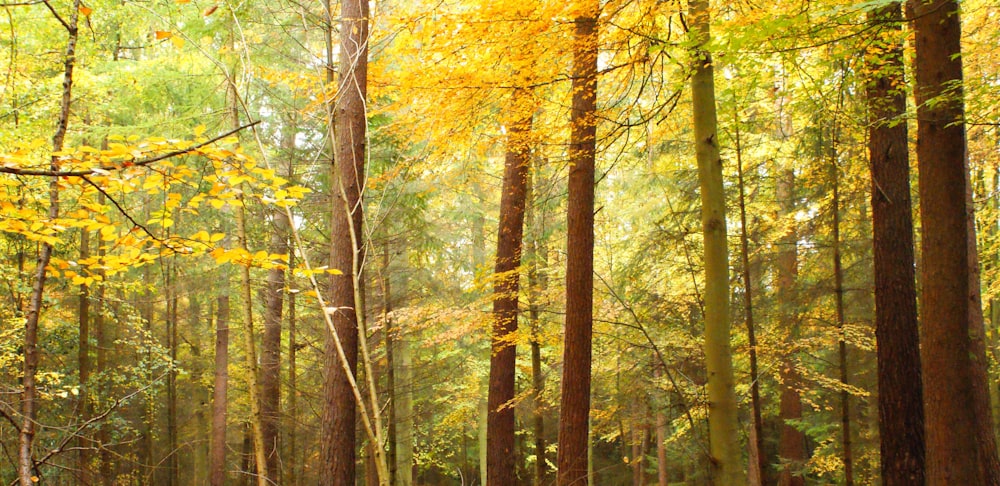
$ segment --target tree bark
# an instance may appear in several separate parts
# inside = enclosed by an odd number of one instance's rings
[[[594,200],[596,143],[596,120],[597,61],[599,1],[583,0],[578,5],[580,14],[575,20],[573,47],[570,165],[568,185],[567,232],[566,307],[563,368],[559,431],[557,485],[562,486],[580,486],[588,483],[589,412],[590,408],[593,291]]]
[[[749,234],[746,215],[746,201],[740,130],[740,121],[737,108],[734,127],[736,150],[741,231],[740,235],[741,249],[742,278],[744,289],[743,299],[745,324],[747,329],[749,362],[752,428],[748,440],[749,455],[748,480],[751,486],[762,486],[768,462],[764,450],[763,438],[764,439],[758,368],[756,331],[753,309],[753,281],[750,263]]]
[[[91,362],[90,353],[91,318],[90,307],[90,290],[88,285],[80,285],[78,299],[78,319],[79,323],[78,344],[78,368],[79,386],[77,400],[77,416],[84,420],[88,419],[92,412],[89,401],[90,375]],[[92,481],[91,458],[89,440],[85,435],[79,435],[77,442],[78,450],[77,466],[81,483],[89,485]],[[90,257],[89,240],[89,231],[85,228],[81,228],[79,256],[80,260],[84,260]]]
[[[37,400],[38,392],[36,382],[36,374],[39,363],[38,344],[38,326],[43,300],[47,270],[53,251],[52,244],[43,243],[36,264],[36,268],[28,310],[25,317],[25,332],[23,344],[23,366],[21,407],[22,421],[19,433],[18,480],[22,486],[32,486],[40,477],[33,460],[33,444],[36,432]],[[64,57],[64,66],[60,112],[52,142],[53,153],[59,153],[63,148],[69,120],[78,31],[78,13],[81,0],[75,0],[69,14],[69,21],[65,24],[68,35],[67,45]],[[49,221],[54,221],[59,216],[59,178],[52,177],[49,184],[48,217]],[[54,154],[50,159],[50,169],[54,171],[59,170],[59,160]]]
[[[696,47],[692,50],[693,72],[691,80],[693,123],[698,170],[701,190],[701,217],[705,257],[705,337],[704,348],[708,378],[707,387],[709,411],[709,439],[712,469],[712,482],[718,486],[742,484],[745,480],[738,441],[737,408],[730,342],[728,242],[726,229],[725,200],[722,170],[722,160],[719,153],[713,65],[711,55],[705,48],[710,40],[710,8],[707,0],[692,0],[689,4],[691,31]]]
[[[357,454],[356,431],[357,404],[350,378],[357,375],[359,343],[359,314],[365,311],[356,305],[362,300],[355,297],[364,290],[355,287],[355,282],[360,280],[355,274],[364,258],[362,189],[365,183],[364,170],[367,143],[366,136],[367,121],[365,108],[367,89],[368,1],[350,0],[341,3],[339,87],[337,102],[329,104],[329,121],[336,138],[332,171],[332,210],[330,267],[343,273],[330,276],[330,305],[334,330],[337,334],[348,365],[345,370],[332,334],[327,337],[324,392],[325,400],[321,429],[324,440],[321,449],[320,484],[326,486],[354,485],[356,476],[355,459]],[[332,33],[328,33],[328,56],[327,81],[333,82],[333,57]],[[328,18],[332,21],[333,16],[327,0]]]
[[[872,203],[875,311],[881,475],[885,486],[901,486],[924,483],[924,415],[914,262],[914,241],[910,190],[907,124],[903,118],[906,111],[905,93],[902,89],[904,72],[902,39],[900,35],[902,18],[901,4],[895,3],[869,13],[869,23],[885,26],[887,38],[873,44],[870,58],[872,78],[868,83],[869,147],[872,187]]]
[[[841,434],[842,456],[844,467],[845,486],[854,486],[851,434],[850,395],[846,387],[849,383],[847,363],[848,358],[845,328],[844,291],[841,251],[840,222],[840,204],[839,167],[837,163],[836,135],[830,139],[831,147],[832,206],[833,220],[832,230],[833,236],[833,249],[836,315],[839,339],[839,365],[840,381],[845,388],[840,391],[841,411]],[[836,131],[836,123],[833,130]]]
[[[923,329],[921,357],[926,368],[935,372],[923,374],[926,421],[926,484],[1000,484],[1000,472],[992,430],[985,369],[984,333],[969,179],[962,88],[961,34],[958,2],[953,0],[935,0],[930,2],[912,1],[916,52],[915,70],[918,129],[917,148],[922,239]]]
[[[261,353],[261,397],[262,431],[267,462],[266,466],[267,476],[275,480],[281,477],[279,469],[281,451],[279,442],[281,418],[280,402],[281,336],[282,310],[285,292],[285,268],[275,267],[268,271],[265,294],[266,301]],[[273,254],[284,255],[289,253],[288,232],[290,224],[285,209],[276,207],[271,212],[271,239],[268,251]],[[282,148],[287,154],[294,146],[295,127],[285,127],[282,142]],[[291,164],[290,158],[285,164]]]
[[[528,138],[531,126],[530,92],[515,88],[510,109],[516,118],[509,130],[499,218],[498,241],[494,276],[493,325],[488,396],[487,455],[487,481],[490,486],[512,486],[517,480],[514,448],[515,436],[515,422],[513,402],[515,395],[515,366],[516,350],[514,339],[517,328],[518,310],[519,280],[530,151]]]
[[[778,241],[779,252],[777,256],[777,287],[780,325],[788,333],[787,337],[785,355],[782,359],[780,374],[781,382],[780,409],[779,413],[782,421],[779,442],[779,455],[783,463],[779,477],[779,486],[804,486],[804,477],[799,473],[807,457],[804,433],[792,423],[802,418],[802,401],[798,390],[801,380],[797,370],[794,349],[800,333],[797,311],[798,300],[796,288],[797,266],[797,232],[790,224]],[[780,215],[791,218],[795,211],[794,181],[795,177],[793,169],[781,169],[777,184],[776,197],[781,208]]]

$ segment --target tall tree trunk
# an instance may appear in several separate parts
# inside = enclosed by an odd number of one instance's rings
[[[398,434],[397,429],[398,412],[397,405],[397,390],[396,355],[395,351],[396,341],[395,330],[392,315],[392,287],[390,283],[390,253],[391,239],[387,238],[383,246],[382,259],[382,266],[379,278],[382,294],[385,349],[386,355],[386,387],[388,394],[387,412],[388,432],[388,450],[387,459],[389,470],[389,481],[391,486],[397,486],[398,455],[397,438]]]
[[[746,215],[746,202],[740,124],[737,106],[734,126],[736,150],[741,231],[740,235],[742,276],[744,291],[743,299],[745,323],[747,330],[749,352],[751,409],[752,422],[748,442],[749,454],[748,479],[750,486],[762,486],[768,462],[764,450],[764,439],[759,380],[756,331],[753,309],[753,281],[751,273],[749,243],[749,233]]]
[[[224,486],[226,476],[226,452],[227,410],[229,350],[229,296],[225,279],[223,279],[222,288],[217,299],[215,339],[215,356],[214,387],[212,403],[212,429],[210,453],[210,463],[209,482],[211,486]]]
[[[547,468],[545,445],[544,408],[543,398],[544,378],[542,371],[541,346],[541,295],[546,291],[548,280],[545,274],[548,248],[545,241],[546,213],[540,210],[542,205],[538,190],[538,180],[541,176],[542,165],[540,157],[528,177],[528,206],[526,210],[526,222],[529,233],[529,242],[530,257],[527,275],[528,283],[528,313],[530,329],[530,343],[532,378],[532,424],[534,444],[535,465],[533,475],[533,486],[541,486],[545,483]]]
[[[916,52],[915,72],[918,127],[917,147],[922,238],[923,328],[922,360],[927,369],[935,372],[923,374],[927,450],[926,477],[928,484],[1000,484],[1000,471],[992,429],[986,379],[984,335],[968,168],[962,87],[961,35],[958,2],[953,0],[912,1]]]
[[[261,353],[261,404],[262,432],[267,462],[266,466],[267,476],[276,481],[282,476],[279,470],[280,458],[280,446],[279,441],[281,417],[280,405],[281,335],[282,310],[285,292],[285,269],[276,266],[268,271],[265,294],[266,301]],[[273,254],[284,255],[289,253],[288,232],[290,226],[287,214],[284,208],[275,208],[271,213],[271,239],[268,251]],[[285,126],[282,140],[282,149],[288,154],[294,147],[295,128],[291,126]],[[289,153],[285,164],[291,164]]]
[[[782,359],[780,373],[781,383],[780,408],[781,428],[779,440],[779,455],[784,463],[779,476],[779,486],[804,486],[804,477],[799,473],[806,459],[806,446],[804,433],[793,424],[802,418],[802,404],[799,390],[801,378],[797,370],[794,350],[800,333],[797,307],[798,303],[796,287],[797,267],[797,232],[790,224],[778,241],[779,251],[777,257],[777,287],[780,325],[788,333],[787,337],[785,355]],[[793,169],[780,169],[776,192],[776,197],[781,208],[780,215],[787,218],[792,216],[795,211],[794,181],[795,177]]]
[[[111,330],[106,328],[105,317],[106,272],[98,269],[97,274],[100,278],[96,291],[95,301],[97,306],[97,311],[93,313],[92,327],[96,341],[96,355],[95,372],[99,376],[109,369],[108,360],[108,352],[112,347],[114,340]],[[113,484],[115,479],[113,458],[110,443],[109,424],[103,422],[97,432],[97,440],[100,448],[99,453],[99,472],[102,484]],[[103,261],[106,254],[104,245],[98,247],[98,260]],[[98,196],[98,203],[103,206],[106,197],[102,194]],[[101,393],[103,387],[94,390]]]
[[[869,23],[886,26],[888,38],[874,44],[869,59],[872,76],[868,83],[869,149],[872,185],[872,218],[875,302],[875,329],[877,345],[878,401],[882,480],[885,486],[924,484],[924,415],[914,263],[914,243],[909,174],[905,94],[899,87],[904,85],[903,47],[900,34],[902,18],[901,4],[893,3],[869,14]]]
[[[287,296],[288,355],[287,408],[286,414],[287,424],[285,428],[288,448],[286,475],[286,485],[291,486],[298,486],[300,479],[299,469],[301,462],[298,456],[297,444],[298,434],[298,399],[299,395],[298,386],[297,352],[298,348],[296,303],[296,292],[289,292]],[[296,288],[295,275],[295,248],[289,244],[289,251],[288,264],[289,270],[287,278],[289,288]],[[294,164],[289,156],[286,177],[290,181],[294,180]]]
[[[566,307],[563,369],[559,429],[557,485],[563,486],[587,484],[591,374],[591,358],[593,314],[594,186],[595,182],[597,63],[599,2],[592,0],[581,0],[577,5],[579,14],[575,21],[573,48],[570,166],[568,185],[567,232]]]
[[[321,450],[320,484],[332,486],[353,485],[355,480],[356,430],[357,405],[351,378],[357,374],[359,342],[359,314],[365,311],[357,306],[362,289],[355,286],[361,280],[355,274],[364,258],[362,189],[364,185],[364,165],[367,152],[365,103],[367,98],[368,1],[348,0],[341,3],[339,78],[338,100],[329,105],[329,121],[336,139],[332,179],[332,210],[330,267],[343,273],[331,276],[329,305],[334,329],[344,354],[341,359],[334,336],[328,335],[326,346],[327,354],[324,390],[325,401],[321,429],[324,439]],[[328,33],[327,82],[333,82],[333,57],[332,33]],[[333,15],[327,0],[328,17],[332,23]],[[342,359],[347,360],[347,367],[343,366]]]
[[[43,302],[46,274],[53,250],[52,244],[42,243],[37,262],[28,311],[25,318],[25,332],[23,344],[23,366],[21,407],[22,421],[19,433],[18,478],[21,486],[32,486],[40,477],[33,460],[33,444],[36,432],[37,400],[38,392],[36,382],[36,374],[39,363],[38,344],[38,325]],[[60,152],[63,148],[69,120],[78,30],[78,13],[81,0],[74,0],[66,25],[68,36],[67,45],[64,57],[64,66],[60,112],[55,133],[53,137],[53,154]],[[49,184],[48,219],[52,222],[59,216],[59,178],[52,177]],[[55,172],[60,168],[57,156],[53,155],[50,161],[50,169]]]
[[[839,167],[837,163],[836,135],[830,139],[831,147],[831,169],[832,185],[833,249],[836,313],[839,341],[839,363],[840,381],[845,388],[840,391],[841,411],[841,432],[842,458],[844,465],[845,486],[854,486],[851,436],[850,395],[846,388],[849,382],[847,365],[848,359],[845,327],[844,290],[841,252]]]
[[[78,306],[79,331],[78,336],[78,364],[79,392],[77,398],[76,414],[84,421],[91,416],[91,407],[89,401],[90,383],[89,385],[91,364],[90,353],[91,317],[90,308],[90,290],[88,285],[81,285],[79,289]],[[92,482],[91,473],[90,440],[82,434],[77,439],[78,452],[77,463],[79,477],[82,484],[88,484]],[[81,228],[79,256],[81,261],[90,258],[89,239],[89,231],[85,228]]]
[[[720,486],[741,484],[745,481],[738,442],[737,408],[730,342],[728,243],[726,230],[725,199],[722,170],[722,161],[719,153],[713,65],[711,55],[704,47],[710,42],[710,9],[708,0],[692,0],[689,4],[691,31],[696,46],[693,52],[693,73],[691,77],[693,124],[701,192],[701,216],[705,258],[705,357],[708,376],[707,388],[709,409],[709,438],[713,483]]]
[[[510,128],[507,144],[499,220],[498,241],[494,277],[493,316],[493,330],[491,342],[490,378],[488,394],[487,461],[488,484],[492,486],[514,485],[517,478],[514,448],[515,424],[513,401],[515,397],[515,363],[516,353],[514,338],[517,329],[519,282],[525,209],[527,194],[530,147],[528,139],[531,127],[532,110],[530,104],[530,91],[515,88],[510,107],[516,119]]]
[[[241,295],[244,307],[242,315],[245,365],[247,374],[247,384],[250,406],[249,430],[252,438],[252,451],[256,482],[260,486],[267,486],[271,479],[268,475],[266,467],[267,457],[262,424],[261,395],[259,379],[260,374],[258,364],[253,320],[250,269],[248,265],[241,265],[239,269],[241,280]],[[244,200],[241,194],[236,208],[238,240],[239,247],[243,250],[249,252]]]
[[[415,483],[413,470],[414,460],[414,407],[413,364],[409,338],[400,332],[397,336],[396,344],[397,348],[397,388],[396,395],[398,400],[397,413],[397,436],[396,443],[397,459],[396,486],[411,486]]]
[[[172,486],[179,485],[179,464],[178,437],[177,408],[177,371],[178,331],[177,308],[178,298],[176,256],[172,256],[169,260],[164,259],[166,267],[165,283],[166,325],[166,339],[170,361],[167,376],[167,440],[168,444],[166,462],[167,485]]]

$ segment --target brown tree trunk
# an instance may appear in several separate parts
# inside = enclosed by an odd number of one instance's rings
[[[227,411],[229,348],[229,293],[223,293],[217,297],[215,340],[215,356],[214,387],[212,403],[212,428],[210,452],[210,463],[209,482],[211,486],[224,486],[226,476],[226,451]]]
[[[361,191],[364,186],[364,163],[367,152],[365,107],[367,88],[368,1],[348,0],[341,3],[339,95],[335,105],[329,105],[329,121],[336,139],[331,189],[332,209],[330,267],[343,273],[331,276],[329,305],[334,328],[348,365],[345,370],[332,335],[327,337],[324,392],[325,402],[321,426],[322,442],[320,461],[320,484],[326,486],[354,485],[356,476],[355,459],[357,454],[356,429],[357,405],[352,385],[347,373],[356,376],[359,344],[358,314],[365,310],[357,308],[356,292],[361,293],[363,289],[355,288],[355,272],[364,258],[363,209]],[[327,81],[333,82],[333,57],[332,33],[328,33]],[[332,23],[333,16],[327,1],[328,17]]]
[[[41,477],[35,466],[33,459],[33,444],[36,432],[37,398],[36,372],[39,364],[38,343],[38,325],[43,302],[46,274],[53,250],[52,244],[43,243],[38,257],[29,305],[25,318],[25,332],[23,344],[23,365],[21,406],[22,422],[19,433],[18,472],[18,480],[22,486],[32,486]],[[64,57],[63,88],[57,128],[53,138],[53,154],[62,151],[69,121],[76,47],[78,35],[78,13],[81,0],[75,0],[69,14],[68,23],[64,23],[68,33],[67,45]],[[52,177],[49,184],[48,217],[51,222],[59,216],[59,178]],[[51,156],[50,169],[56,172],[59,168],[59,162],[56,156]]]
[[[839,167],[837,164],[836,137],[830,139],[831,147],[831,158],[833,217],[833,249],[836,315],[839,339],[839,363],[840,381],[845,388],[849,383],[847,366],[848,360],[845,326],[844,293],[843,274],[841,253]],[[850,395],[846,388],[840,391],[841,411],[841,432],[842,458],[844,465],[845,486],[853,486],[854,482],[851,436]]]
[[[588,484],[589,413],[590,409],[593,287],[594,203],[596,140],[596,110],[598,33],[597,22],[600,10],[599,1],[583,0],[578,5],[580,14],[575,20],[573,55],[570,160],[568,187],[567,230],[566,309],[561,404],[560,408],[557,485],[562,486],[580,486]]]
[[[82,420],[88,419],[91,414],[91,407],[89,401],[90,383],[89,385],[91,363],[90,356],[90,326],[91,322],[90,309],[90,290],[88,285],[81,285],[79,289],[78,306],[79,331],[78,338],[78,364],[79,390],[77,401],[76,414]],[[91,459],[89,439],[81,434],[77,440],[78,452],[77,465],[81,483],[88,484],[92,483]],[[80,242],[79,259],[84,260],[89,258],[89,231],[83,227],[80,236]]]
[[[868,84],[869,150],[872,185],[872,205],[875,306],[875,327],[877,346],[878,400],[882,481],[887,486],[901,486],[924,483],[924,415],[914,263],[914,243],[910,189],[906,122],[902,119],[906,111],[905,93],[901,89],[904,72],[901,31],[902,12],[900,3],[893,3],[869,14],[869,22],[887,27],[888,39],[873,44],[870,60],[872,77]]]
[[[752,422],[748,442],[749,455],[748,480],[751,486],[762,486],[767,464],[763,443],[763,432],[757,351],[756,327],[754,322],[753,303],[753,283],[750,264],[749,237],[746,214],[746,202],[739,115],[738,110],[734,126],[736,150],[739,197],[738,203],[740,214],[741,231],[740,235],[741,249],[742,278],[744,289],[743,299],[745,324],[747,329],[750,379],[751,411]]]
[[[172,256],[169,260],[164,259],[166,267],[165,291],[166,308],[165,317],[167,346],[170,360],[167,376],[167,456],[165,462],[168,486],[174,486],[179,484],[179,463],[177,409],[177,385],[178,329],[177,309],[178,299],[176,256]]]
[[[517,88],[512,96],[510,111],[517,114],[508,136],[499,219],[498,242],[494,274],[493,325],[488,396],[487,445],[487,483],[492,486],[514,485],[517,479],[514,448],[515,434],[514,400],[515,394],[515,344],[513,340],[517,329],[519,285],[519,269],[521,262],[523,226],[527,193],[530,147],[528,139],[531,123],[530,92]]]
[[[779,455],[785,464],[781,469],[779,477],[779,486],[804,486],[804,478],[799,472],[806,459],[806,446],[804,433],[796,428],[792,423],[802,418],[802,403],[798,389],[800,385],[800,377],[797,370],[794,349],[800,333],[797,311],[796,283],[797,271],[797,233],[793,226],[789,226],[779,240],[777,260],[777,287],[780,325],[788,333],[785,354],[782,360],[780,374],[781,381],[780,408],[779,414],[782,421],[779,440]],[[790,169],[781,169],[776,190],[776,197],[781,208],[781,217],[791,217],[795,210],[794,172]]]
[[[97,275],[101,278],[96,290],[95,301],[97,305],[97,312],[93,313],[92,327],[96,340],[96,355],[95,372],[100,375],[109,369],[108,360],[108,352],[112,347],[114,340],[111,330],[106,328],[104,316],[105,296],[106,289],[105,284],[105,270],[98,270]],[[97,432],[97,440],[100,448],[99,453],[99,472],[102,484],[113,484],[115,478],[113,458],[110,444],[109,424],[103,422]],[[103,261],[106,251],[102,245],[98,250],[98,258]],[[103,205],[106,199],[102,193],[98,198],[99,204]],[[99,394],[102,389],[95,389]]]
[[[265,294],[266,301],[261,353],[261,406],[262,432],[267,462],[266,466],[267,476],[276,481],[282,476],[279,469],[281,451],[279,442],[281,418],[280,403],[281,343],[281,330],[283,299],[285,292],[285,268],[275,267],[268,271]],[[271,213],[271,237],[269,252],[273,254],[284,255],[289,253],[288,237],[289,221],[285,208],[275,208]],[[281,147],[288,153],[294,146],[295,127],[285,127]]]
[[[923,374],[927,450],[926,477],[928,485],[949,484],[1000,484],[1000,472],[992,430],[985,370],[984,335],[970,191],[962,93],[961,33],[958,1],[936,0],[928,2],[912,1],[916,52],[915,70],[918,128],[917,147],[922,235],[923,333],[922,361],[926,368],[935,372]]]

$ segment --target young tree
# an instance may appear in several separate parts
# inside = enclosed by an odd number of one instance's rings
[[[711,55],[705,47],[710,41],[710,8],[708,0],[694,0],[688,3],[694,47],[692,51],[693,73],[691,79],[693,124],[702,202],[701,217],[705,257],[705,358],[708,377],[707,386],[709,410],[709,439],[712,468],[712,483],[719,485],[737,485],[745,482],[738,443],[737,407],[730,342],[728,246],[722,166],[718,143],[718,127],[715,96],[714,73]]]
[[[564,486],[587,484],[593,312],[594,189],[595,181],[597,65],[599,1],[582,0],[577,4],[579,15],[574,19],[570,156],[570,167],[568,185],[566,279],[566,309],[561,404],[559,427],[558,468],[557,485]]]
[[[875,330],[877,343],[878,403],[881,451],[881,477],[885,486],[898,486],[924,483],[924,416],[915,281],[912,213],[910,195],[907,126],[903,118],[906,108],[903,78],[904,68],[900,33],[902,18],[901,4],[893,3],[869,13],[869,23],[880,28],[869,53],[870,73],[867,90],[869,118],[868,139],[872,186],[871,193],[872,206],[875,306]]]

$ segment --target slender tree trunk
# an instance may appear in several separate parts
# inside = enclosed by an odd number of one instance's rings
[[[167,449],[166,466],[167,482],[169,486],[179,485],[179,462],[178,439],[177,406],[177,346],[178,332],[177,307],[178,297],[176,261],[177,257],[173,256],[165,262],[166,268],[165,284],[166,324],[166,339],[170,361],[167,376]]]
[[[533,475],[533,486],[542,486],[545,482],[547,467],[545,445],[544,406],[542,394],[544,390],[544,375],[542,374],[540,300],[547,287],[547,279],[543,271],[547,264],[547,248],[545,242],[545,213],[539,209],[541,205],[541,199],[538,194],[537,182],[541,175],[541,164],[537,163],[528,176],[528,206],[526,210],[526,222],[530,237],[530,257],[527,276],[528,280],[528,313],[530,328],[530,343],[532,378],[532,416],[535,463]]]
[[[781,383],[780,408],[781,428],[779,442],[779,455],[783,461],[787,462],[781,469],[779,477],[779,486],[804,486],[804,478],[798,471],[802,468],[806,459],[806,446],[804,433],[792,424],[802,418],[802,401],[798,390],[801,379],[797,370],[793,349],[787,349],[782,360],[780,373]],[[788,331],[786,346],[794,349],[800,333],[797,311],[798,302],[796,289],[797,265],[797,232],[793,227],[789,227],[779,241],[779,252],[777,256],[777,287],[780,323],[782,328]],[[789,217],[795,212],[794,181],[794,173],[792,169],[782,169],[777,184],[776,193],[782,216]]]
[[[528,138],[531,126],[530,92],[517,88],[512,97],[510,110],[516,118],[509,131],[503,181],[494,280],[493,315],[493,330],[491,342],[490,381],[488,394],[487,465],[488,485],[493,486],[514,485],[517,479],[514,449],[515,423],[513,401],[515,397],[515,360],[516,356],[514,339],[517,328],[519,285],[519,269],[521,262],[524,217],[527,194],[530,147]]]
[[[839,339],[839,363],[840,381],[845,388],[849,383],[847,364],[847,349],[845,328],[844,293],[842,261],[841,254],[839,169],[837,162],[836,137],[832,137],[831,142],[831,163],[833,215],[833,249],[836,314]],[[845,389],[840,390],[841,412],[841,432],[842,456],[844,467],[845,485],[850,486],[854,485],[853,470],[853,461],[851,441],[850,393]]]
[[[386,388],[389,394],[387,408],[388,434],[388,451],[389,481],[391,486],[396,486],[398,465],[397,428],[398,413],[397,406],[396,358],[395,354],[396,339],[394,325],[392,317],[392,290],[390,282],[390,240],[388,237],[383,247],[382,269],[379,275],[383,300],[383,314],[386,360]]]
[[[728,243],[726,230],[725,199],[722,171],[722,161],[719,154],[713,66],[711,56],[705,47],[710,41],[710,8],[707,0],[692,0],[689,4],[691,31],[697,47],[693,50],[692,98],[693,124],[701,190],[701,211],[705,258],[705,357],[708,376],[709,436],[713,483],[719,486],[741,484],[745,481],[738,442],[737,408],[730,342]]]
[[[279,441],[281,417],[280,405],[281,337],[282,310],[285,292],[285,268],[275,267],[268,271],[265,298],[266,302],[261,354],[261,397],[262,431],[267,462],[266,465],[267,477],[276,480],[282,476],[279,470],[280,458],[280,446]],[[269,252],[273,254],[284,255],[289,253],[288,234],[290,224],[284,208],[275,208],[271,213],[271,238]],[[290,152],[294,145],[295,127],[285,127],[281,146],[285,152]],[[291,164],[290,160],[285,164]]]
[[[221,286],[217,300],[215,335],[214,379],[214,388],[212,402],[212,431],[210,449],[209,482],[210,486],[224,486],[226,479],[226,450],[228,390],[229,378],[228,372],[229,360],[229,341],[230,299],[228,287],[228,275],[222,275],[221,280]]]
[[[749,352],[751,409],[752,423],[748,441],[749,455],[748,479],[751,486],[759,486],[763,484],[767,463],[763,442],[763,422],[762,418],[757,351],[756,329],[753,310],[753,282],[751,273],[749,243],[749,233],[746,215],[746,202],[740,126],[740,121],[737,108],[734,126],[736,150],[741,230],[740,237],[741,249],[742,278],[744,289],[744,316],[747,329]]]
[[[92,327],[96,340],[96,354],[95,373],[100,376],[109,369],[108,360],[108,352],[111,348],[114,340],[111,331],[106,328],[104,315],[105,311],[106,275],[105,270],[97,270],[97,274],[100,278],[100,282],[96,288],[95,300],[97,308],[93,315]],[[99,453],[99,472],[102,484],[113,484],[115,479],[113,459],[110,447],[109,425],[103,422],[97,432],[97,440],[100,448]],[[107,252],[103,246],[99,246],[97,253],[99,258],[102,262]],[[105,198],[102,193],[98,198],[98,203],[103,206]],[[94,387],[97,393],[101,393],[105,387]]]
[[[287,416],[288,422],[286,428],[288,448],[288,464],[286,469],[287,475],[286,482],[288,486],[298,486],[300,479],[299,469],[301,460],[298,456],[297,444],[298,434],[298,411],[297,354],[298,347],[297,332],[296,303],[295,293],[289,293],[287,297],[288,303],[288,376],[287,399],[288,403]],[[290,270],[288,276],[290,287],[294,288],[295,284],[294,277],[294,249],[290,248],[289,261]],[[288,177],[291,181],[291,173]]]
[[[986,383],[984,335],[969,179],[962,88],[961,34],[958,2],[953,0],[936,0],[928,2],[912,1],[916,52],[915,72],[918,127],[917,147],[922,235],[923,331],[922,360],[927,369],[935,372],[923,374],[927,450],[926,477],[928,484],[1000,484],[1000,475]]]
[[[412,356],[409,339],[405,334],[400,333],[396,342],[397,347],[398,367],[397,396],[398,400],[397,413],[397,439],[396,443],[397,461],[396,486],[412,486],[415,482],[413,469],[414,461],[414,426],[415,422],[413,394],[414,390],[413,381],[414,377]]]
[[[568,185],[567,232],[566,308],[561,404],[560,408],[557,485],[562,486],[581,486],[588,483],[589,412],[590,408],[593,289],[594,201],[595,176],[597,64],[599,1],[581,0],[577,5],[579,9],[575,24],[573,47],[570,165]]]
[[[78,364],[79,392],[77,398],[77,416],[84,420],[88,419],[91,414],[91,407],[89,402],[91,358],[90,353],[91,316],[90,309],[90,290],[88,285],[79,286],[78,307],[79,329],[78,340]],[[77,440],[78,451],[77,464],[81,483],[88,484],[92,483],[91,459],[89,439],[85,435],[80,435]],[[89,239],[89,231],[83,227],[80,236],[80,244],[79,257],[81,261],[90,258]]]
[[[22,423],[19,433],[18,478],[21,486],[32,486],[40,477],[40,472],[36,471],[33,459],[33,444],[36,432],[37,400],[38,392],[36,382],[36,374],[39,363],[38,344],[38,325],[43,302],[46,274],[53,250],[52,244],[43,243],[38,257],[28,311],[25,320],[25,332],[23,344],[23,366],[21,407]],[[75,0],[66,25],[68,34],[67,46],[64,57],[63,88],[57,128],[53,138],[53,154],[62,151],[69,121],[76,47],[78,35],[78,12],[81,0]],[[59,179],[53,176],[49,183],[48,217],[51,222],[59,216]],[[50,161],[50,169],[54,171],[59,170],[59,161],[54,154]]]
[[[332,335],[327,338],[326,377],[324,387],[325,402],[321,427],[323,442],[321,450],[320,484],[326,486],[354,485],[355,477],[357,404],[350,378],[357,375],[359,343],[359,315],[365,311],[357,306],[363,289],[355,287],[360,278],[355,273],[364,259],[362,190],[364,186],[364,165],[367,152],[366,121],[368,34],[368,1],[350,0],[341,3],[339,95],[335,106],[329,106],[330,123],[336,138],[332,182],[332,211],[330,267],[343,273],[331,276],[329,303],[334,330],[337,334],[347,362],[347,369],[343,366]],[[328,34],[328,83],[333,81],[333,55],[332,34]],[[328,2],[328,18],[333,18]]]
[[[872,78],[868,84],[869,136],[869,153],[871,166],[874,276],[878,382],[878,408],[880,429],[881,475],[884,486],[901,486],[924,483],[924,416],[914,262],[914,242],[910,193],[907,125],[903,117],[906,111],[905,93],[902,89],[904,70],[901,31],[902,14],[900,3],[893,3],[869,14],[869,23],[886,26],[888,39],[873,44],[870,58]]]

